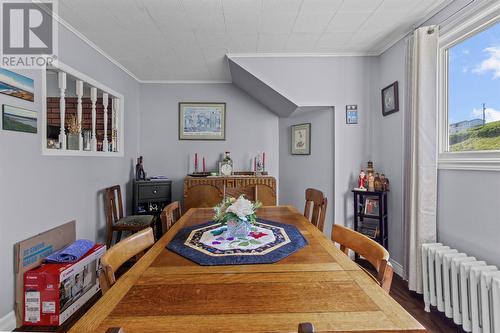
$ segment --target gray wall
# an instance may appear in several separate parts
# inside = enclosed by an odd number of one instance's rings
[[[64,28],[59,27],[59,57],[63,62],[72,67],[121,93],[125,96],[125,157],[100,158],[96,157],[58,157],[41,155],[41,71],[34,70],[19,72],[35,79],[35,102],[31,103],[0,94],[0,103],[24,107],[39,112],[38,134],[14,132],[4,130],[0,131],[0,182],[1,186],[0,197],[0,277],[0,318],[13,310],[14,299],[13,248],[14,243],[73,219],[77,220],[77,238],[103,239],[105,225],[102,189],[113,184],[125,185],[129,178],[132,166],[132,158],[137,155],[138,147],[136,123],[138,119],[138,83]]]
[[[223,151],[230,151],[236,170],[251,170],[251,160],[259,150],[266,152],[266,168],[272,176],[279,177],[278,122],[278,117],[232,84],[142,84],[141,88],[140,107],[141,111],[140,128],[140,151],[145,160],[145,170],[150,175],[165,175],[173,180],[173,193],[175,201],[182,198],[183,179],[188,171],[188,159],[190,159],[191,171],[194,171],[192,165],[193,154],[197,152],[200,156],[205,156],[208,170],[217,170],[217,164]],[[226,141],[196,141],[178,140],[178,102],[226,102]]]
[[[333,222],[341,224],[352,225],[353,220],[352,195],[351,191],[354,186],[361,167],[366,164],[369,139],[369,123],[372,95],[371,83],[376,73],[377,57],[240,57],[233,59],[255,76],[287,97],[299,106],[314,106],[329,105],[335,107],[334,120],[326,111],[317,111],[310,113],[301,113],[289,119],[281,119],[280,124],[280,203],[290,203],[299,208],[304,207],[304,192],[306,188],[315,185],[329,195],[330,206],[325,224],[325,233],[329,234]],[[312,156],[289,156],[288,125],[303,122],[313,122]],[[359,116],[359,125],[346,125],[345,108],[346,104],[358,104]],[[301,169],[300,164],[311,167]],[[333,161],[330,154],[334,152]]]
[[[391,190],[388,195],[389,221],[388,225],[389,233],[389,249],[392,260],[402,265],[404,264],[404,245],[403,192],[403,181],[404,141],[404,120],[407,113],[405,102],[405,91],[406,87],[405,76],[405,43],[402,39],[379,57],[378,76],[373,82],[373,102],[371,110],[372,127],[370,145],[371,149],[368,153],[369,158],[373,160],[376,171],[384,173],[389,178]],[[381,110],[381,100],[380,93],[383,88],[394,82],[398,80],[399,90],[399,112],[383,117]]]
[[[289,204],[294,206],[301,211],[304,209],[305,189],[310,187],[318,189],[324,192],[330,202],[327,212],[327,219],[325,222],[326,232],[331,232],[331,222],[334,210],[334,175],[332,171],[334,166],[334,131],[332,131],[334,124],[334,110],[331,108],[325,110],[293,115],[287,118],[280,118],[279,124],[280,146],[280,204]],[[302,123],[311,123],[311,155],[305,156],[290,154],[291,148],[291,125]]]

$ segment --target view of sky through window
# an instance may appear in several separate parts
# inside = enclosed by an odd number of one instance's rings
[[[458,44],[448,50],[448,106],[449,138],[449,151],[500,150],[500,22]]]

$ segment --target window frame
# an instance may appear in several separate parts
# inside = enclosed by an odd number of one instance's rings
[[[438,157],[438,169],[461,170],[471,170],[500,171],[500,150],[488,151],[475,151],[453,152],[447,150],[449,147],[448,100],[448,50],[454,46],[500,22],[500,4],[498,4],[482,10],[479,14],[475,14],[468,18],[461,18],[458,23],[447,29],[439,38],[438,51]]]
[[[42,155],[49,156],[81,156],[104,157],[124,157],[125,119],[125,107],[124,109],[125,101],[124,96],[107,86],[97,81],[83,73],[67,65],[60,61],[58,61],[49,68],[62,71],[78,79],[83,81],[83,82],[96,88],[100,91],[104,91],[120,100],[118,111],[118,124],[119,128],[118,133],[118,151],[114,152],[94,151],[89,151],[53,149],[47,148],[47,68],[42,69],[41,81],[42,99],[42,131],[41,146]]]

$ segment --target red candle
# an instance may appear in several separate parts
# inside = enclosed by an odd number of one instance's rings
[[[255,156],[254,158],[254,172],[256,172],[257,171],[256,158]]]
[[[262,168],[264,172],[265,169],[265,152],[263,152],[262,157]]]
[[[202,160],[203,166],[203,172],[206,172],[206,169],[205,158],[204,156]]]
[[[198,170],[198,156],[196,152],[195,154],[194,162],[195,166],[195,172],[199,171]]]

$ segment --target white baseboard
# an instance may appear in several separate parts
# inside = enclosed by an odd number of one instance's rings
[[[393,267],[393,272],[399,276],[404,279],[405,278],[405,274],[403,266],[399,263],[393,260],[394,259],[389,259],[389,261]]]
[[[9,331],[9,332],[15,329],[16,327],[16,318],[15,313],[16,312],[12,311],[7,314],[4,317],[0,318],[0,331]]]

